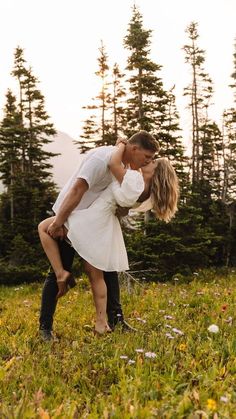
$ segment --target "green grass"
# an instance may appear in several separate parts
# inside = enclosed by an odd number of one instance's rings
[[[44,343],[39,340],[37,332],[41,290],[42,286],[37,284],[0,288],[0,383],[1,389],[0,418],[32,418],[170,418],[236,418],[236,344],[235,321],[236,275],[232,273],[226,276],[203,271],[188,284],[177,281],[166,284],[148,284],[144,286],[136,284],[130,294],[122,286],[122,300],[126,317],[132,325],[139,329],[139,333],[123,333],[119,330],[105,337],[95,337],[92,332],[94,312],[90,290],[86,279],[79,281],[79,285],[59,302],[55,318],[55,331],[59,338],[56,343]],[[213,335],[207,330],[210,324],[219,325],[219,333]],[[155,357],[148,359],[145,355],[146,351],[154,353]],[[183,331],[183,335],[173,332],[173,328]],[[166,333],[170,334],[173,338],[167,337]],[[145,352],[136,352],[140,348]]]

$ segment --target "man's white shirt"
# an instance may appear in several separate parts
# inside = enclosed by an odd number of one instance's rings
[[[53,206],[53,211],[57,214],[61,204],[69,191],[78,178],[85,179],[89,187],[89,188],[84,194],[80,202],[74,210],[74,211],[84,209],[89,207],[96,199],[100,194],[112,181],[112,175],[109,169],[108,165],[111,157],[116,147],[114,146],[103,146],[96,149],[89,151],[82,162],[60,192],[54,205]]]

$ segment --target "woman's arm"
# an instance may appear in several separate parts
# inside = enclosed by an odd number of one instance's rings
[[[122,159],[125,148],[125,144],[121,143],[118,144],[117,149],[113,154],[111,158],[108,166],[112,174],[113,174],[120,184],[122,183],[124,176],[126,172],[122,164]]]

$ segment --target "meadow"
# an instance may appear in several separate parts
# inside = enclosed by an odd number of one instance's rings
[[[130,289],[122,284],[122,300],[126,318],[139,332],[123,333],[119,328],[109,335],[98,337],[93,334],[94,311],[87,277],[78,279],[78,285],[59,302],[55,318],[54,330],[57,338],[53,343],[42,342],[39,338],[37,328],[42,284],[34,284],[0,288],[0,417],[9,419],[48,418],[116,418],[189,418],[193,419],[208,418],[236,418],[236,335],[235,330],[236,272],[227,273],[205,271],[194,274],[188,283],[179,277],[168,283],[134,283]],[[212,325],[219,326],[211,332],[207,329]]]

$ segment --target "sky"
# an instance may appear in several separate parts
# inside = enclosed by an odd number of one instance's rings
[[[4,0],[0,0],[0,53],[1,59],[0,82],[0,117],[5,101],[5,92],[9,88],[15,89],[15,83],[10,75],[13,65],[14,50],[18,45],[25,49],[25,58],[40,81],[40,89],[45,97],[47,111],[57,130],[63,131],[75,139],[78,138],[85,115],[82,107],[91,103],[91,98],[98,93],[98,80],[94,73],[97,69],[98,50],[102,39],[105,46],[111,67],[116,61],[123,70],[126,64],[127,52],[122,45],[131,17],[134,0]],[[233,56],[236,33],[236,0],[135,0],[143,17],[144,29],[152,29],[151,59],[162,66],[161,75],[166,90],[175,85],[176,102],[181,117],[180,121],[185,143],[188,144],[191,119],[186,107],[187,99],[183,97],[183,89],[188,85],[190,74],[182,48],[188,40],[184,29],[193,21],[199,22],[199,46],[206,51],[206,69],[214,83],[215,94],[211,115],[220,124],[223,110],[233,104],[232,90],[227,86],[231,83],[230,76],[233,71]]]

